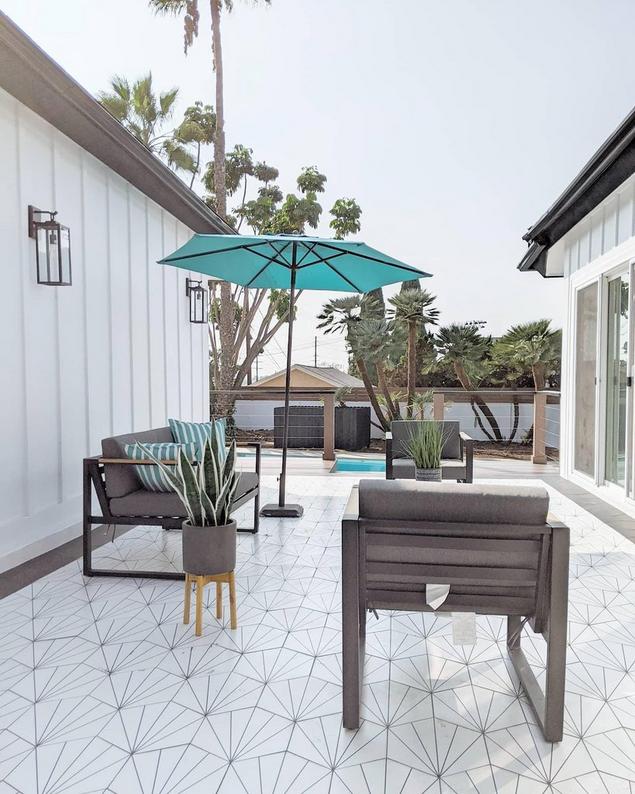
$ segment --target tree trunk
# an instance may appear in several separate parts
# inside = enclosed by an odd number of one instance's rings
[[[461,360],[456,360],[452,361],[455,374],[461,385],[466,391],[472,391],[472,385],[468,375]]]
[[[491,428],[496,441],[503,441],[503,437],[497,421],[489,407],[483,399],[483,398],[477,395],[474,395],[473,400],[478,405]]]
[[[220,0],[210,0],[212,27],[212,42],[213,68],[215,72],[215,80],[216,124],[214,140],[214,188],[217,212],[225,221],[227,212],[226,201],[225,166],[225,147],[222,49],[220,25]],[[219,383],[215,384],[220,393],[216,395],[215,404],[220,415],[228,415],[232,409],[234,400],[231,391],[233,384],[232,350],[233,330],[233,309],[231,285],[222,281],[220,286],[219,327],[220,355]]]
[[[212,24],[212,43],[213,65],[215,73],[215,99],[216,123],[214,139],[214,188],[216,199],[216,211],[225,220],[227,215],[226,200],[225,156],[224,104],[223,87],[223,74],[222,47],[220,25],[221,15],[220,0],[210,0],[210,4]]]
[[[541,363],[537,363],[532,365],[532,374],[533,376],[535,389],[538,391],[543,390],[545,387],[546,380],[545,375],[545,365]]]
[[[416,356],[417,334],[417,322],[408,322],[408,355],[407,378],[407,418],[412,420],[416,383]]]
[[[471,399],[471,406],[479,425],[487,437],[491,440],[503,441],[499,425],[489,407],[480,396],[474,394]],[[473,391],[473,386],[462,362],[460,359],[453,361],[453,365],[456,376],[463,388],[467,391]],[[478,405],[486,419],[492,430],[493,436],[485,430],[474,405]]]
[[[375,361],[375,365],[379,382],[379,385],[385,398],[389,413],[391,414],[391,419],[395,420],[399,418],[399,412],[398,408],[393,401],[388,384],[383,363],[380,361]]]
[[[512,430],[509,437],[508,441],[511,443],[514,439],[518,430],[519,422],[519,402],[517,397],[513,397],[513,415],[514,417]]]
[[[391,428],[387,421],[376,396],[374,388],[369,377],[365,361],[361,358],[356,358],[356,363],[373,409],[384,430],[387,431]]]

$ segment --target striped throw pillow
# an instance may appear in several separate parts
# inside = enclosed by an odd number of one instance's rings
[[[197,449],[195,444],[183,444],[169,442],[165,443],[129,444],[124,445],[124,452],[127,458],[134,460],[148,460],[146,449],[158,460],[176,460],[179,449],[183,451],[191,461],[196,460]],[[174,492],[165,474],[159,466],[142,465],[134,467],[144,489],[154,492]]]
[[[220,447],[224,447],[226,442],[225,424],[225,420],[221,419],[210,422],[195,423],[173,419],[167,419],[174,441],[183,444],[192,443],[196,445],[197,453],[196,461],[200,461],[202,458],[203,450],[206,442],[211,439],[212,433],[216,432]]]

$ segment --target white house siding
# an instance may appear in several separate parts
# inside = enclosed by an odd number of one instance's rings
[[[549,252],[548,269],[556,273],[560,269],[567,281],[567,314],[563,329],[563,348],[561,394],[561,445],[560,466],[562,475],[595,492],[600,496],[630,511],[635,510],[635,502],[624,493],[620,494],[616,486],[605,487],[602,478],[603,443],[605,416],[604,391],[606,387],[605,329],[606,275],[625,265],[635,263],[635,175],[633,175],[565,235]],[[574,467],[575,407],[576,299],[577,291],[595,281],[599,286],[598,315],[596,414],[596,477],[595,481],[576,472]],[[635,282],[631,282],[631,324],[635,319],[633,315]],[[633,351],[630,352],[629,375],[633,373]],[[633,438],[633,425],[631,421],[627,431],[627,437]]]
[[[79,535],[82,457],[99,453],[102,436],[163,425],[168,415],[201,420],[208,415],[208,360],[206,326],[190,325],[185,288],[186,271],[158,266],[155,261],[189,238],[191,230],[4,91],[0,90],[0,227],[2,243],[2,284],[0,288],[2,400],[0,431],[3,446],[0,474],[0,571]],[[27,234],[27,205],[59,210],[59,221],[71,228],[73,286],[57,288],[36,285],[34,241]]]

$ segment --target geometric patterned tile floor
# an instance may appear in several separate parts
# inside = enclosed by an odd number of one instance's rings
[[[635,794],[635,545],[552,489],[551,512],[571,527],[572,535],[565,739],[557,745],[545,744],[508,661],[502,620],[478,618],[475,646],[453,646],[449,616],[386,612],[368,621],[362,727],[354,733],[341,729],[340,518],[353,478],[289,478],[290,499],[306,506],[302,520],[263,519],[259,536],[240,535],[237,572],[239,630],[217,621],[208,601],[203,638],[195,638],[192,625],[182,625],[182,583],[145,580],[84,579],[77,561],[0,601],[0,794],[77,794],[278,793],[321,792],[529,794],[535,792]],[[95,553],[122,567],[180,565],[180,534],[138,527]],[[535,670],[543,664],[543,640],[527,633],[522,640]]]

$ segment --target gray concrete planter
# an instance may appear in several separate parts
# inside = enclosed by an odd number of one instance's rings
[[[192,526],[187,521],[182,524],[182,542],[183,568],[186,573],[202,576],[218,574],[233,571],[236,563],[236,536],[237,528],[236,521],[232,520],[229,524],[218,526],[208,526],[204,527]]]
[[[415,468],[415,481],[434,482],[442,482],[442,472],[441,468],[424,469]]]

